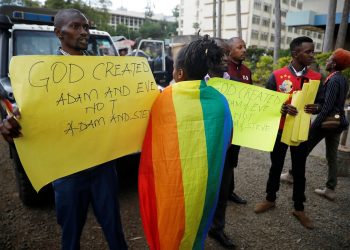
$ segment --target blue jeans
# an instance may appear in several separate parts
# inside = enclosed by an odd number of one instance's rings
[[[95,216],[102,228],[110,249],[128,249],[125,241],[121,222],[118,198],[118,183],[117,174],[113,162],[108,162],[92,168],[61,178],[53,182],[55,197],[57,220],[62,229],[62,249],[69,249],[71,250],[80,248],[80,238],[87,216],[89,204],[91,203]]]

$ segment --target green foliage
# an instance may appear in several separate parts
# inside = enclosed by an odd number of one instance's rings
[[[291,56],[283,56],[285,57],[280,57],[278,60],[277,65],[274,65],[274,70],[277,69],[281,68],[287,65],[291,62],[292,59]]]
[[[142,27],[141,25],[139,32],[141,36],[141,37],[146,38],[160,39],[164,39],[170,37],[170,35],[176,33],[176,28],[177,26],[172,23],[168,22],[164,20],[159,22],[155,22],[150,20],[146,20],[143,25]]]
[[[138,37],[140,36],[139,32],[128,28],[126,25],[122,24],[118,24],[116,27],[116,29],[114,29],[111,31],[108,32],[113,36],[117,35],[120,36],[124,36],[129,39],[134,40]]]
[[[91,21],[91,25],[96,28],[102,30],[110,31],[111,27],[109,26],[110,14],[108,13],[107,6],[111,4],[109,0],[87,1],[87,2],[80,0],[46,0],[44,5],[46,8],[57,9],[74,8],[79,10],[85,14],[87,18]]]
[[[256,84],[265,85],[273,69],[273,57],[271,56],[261,56],[259,59],[259,60],[256,65],[256,68],[253,72],[252,78],[255,85]]]
[[[177,18],[179,17],[179,5],[177,5],[173,8],[172,13],[175,18]]]
[[[247,66],[252,72],[255,71],[257,62],[259,61],[260,57],[266,54],[266,50],[261,48],[253,47],[249,47],[247,48],[246,59],[245,63]]]
[[[290,57],[290,50],[288,49],[281,49],[279,52],[279,56],[280,58],[283,57]]]
[[[29,7],[40,7],[41,3],[38,1],[27,0],[23,0],[23,5]]]

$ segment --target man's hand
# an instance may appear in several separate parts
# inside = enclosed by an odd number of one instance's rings
[[[307,104],[306,106],[305,104],[304,110],[306,113],[313,114],[318,114],[321,110],[320,105],[316,104]]]
[[[13,143],[13,138],[17,138],[21,136],[22,136],[21,129],[21,127],[18,121],[18,120],[20,117],[20,113],[18,109],[14,109],[13,114],[0,122],[0,132],[6,141]]]
[[[286,103],[282,104],[281,111],[282,115],[284,115],[288,114],[294,116],[296,116],[298,113],[297,109],[295,108],[297,107],[295,107],[290,104],[284,104]]]

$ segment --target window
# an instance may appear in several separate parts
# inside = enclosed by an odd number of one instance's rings
[[[292,32],[293,31],[293,27],[289,26],[288,27],[288,32]]]
[[[272,33],[270,36],[270,42],[274,42],[275,41],[275,37]]]
[[[258,39],[259,37],[259,32],[255,30],[252,30],[251,37],[253,39]]]
[[[286,26],[285,23],[281,23],[281,30],[286,30]]]
[[[271,13],[271,5],[265,4],[264,5],[263,9],[264,11],[265,12]]]
[[[320,33],[318,33],[317,37],[318,39],[322,39],[322,34]]]
[[[287,44],[290,44],[292,40],[292,38],[291,37],[287,37],[287,42],[286,40]]]
[[[305,35],[306,32],[303,28],[302,33],[302,35]]]
[[[253,18],[252,23],[255,24],[260,24],[260,16],[254,15],[253,14]]]
[[[261,1],[259,0],[255,0],[254,3],[254,9],[259,10],[261,10]]]
[[[263,18],[262,21],[262,25],[266,27],[269,27],[270,25],[270,19],[268,18]]]
[[[287,13],[287,11],[281,11],[281,17],[286,17]]]
[[[284,0],[282,1],[283,3],[288,5],[289,4],[289,0]]]
[[[285,43],[285,37],[283,37],[285,36],[281,37],[281,44]]]
[[[275,21],[272,21],[272,23],[271,27],[274,28],[275,28]]]
[[[306,34],[308,35],[306,36],[311,36],[311,32],[309,31],[308,30]]]
[[[291,6],[295,7],[296,5],[296,0],[291,0]]]
[[[268,40],[268,33],[264,32],[262,34],[261,32],[260,38],[261,40],[266,41]]]
[[[298,9],[302,9],[303,4],[301,3],[303,2],[298,2],[297,7]]]
[[[317,50],[321,50],[321,44],[320,43],[316,43],[316,48]]]
[[[300,33],[299,30],[300,29],[294,28],[294,32],[295,34],[299,34]]]

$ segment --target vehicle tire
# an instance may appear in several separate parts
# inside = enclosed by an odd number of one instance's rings
[[[49,184],[44,187],[37,193],[30,182],[29,178],[28,178],[19,158],[16,148],[10,144],[10,149],[11,155],[13,159],[17,186],[18,189],[19,197],[23,204],[27,206],[32,207],[42,206],[53,202],[53,191],[52,186],[53,185]]]

